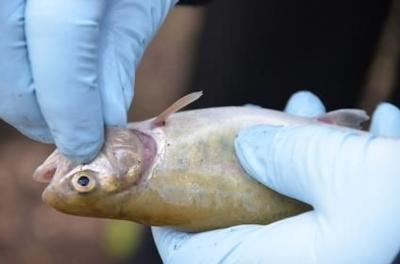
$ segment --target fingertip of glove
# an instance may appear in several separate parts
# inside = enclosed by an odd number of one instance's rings
[[[384,102],[384,103],[379,104],[374,113],[372,119],[371,127],[370,131],[374,134],[379,136],[396,137],[400,137],[400,112],[399,108],[392,104]]]
[[[315,95],[309,91],[300,91],[293,94],[289,99],[285,109],[287,113],[299,116],[310,117],[316,117],[326,112],[325,107],[320,99]]]
[[[104,140],[102,135],[98,140],[92,141],[94,140],[88,141],[79,141],[77,140],[72,143],[68,142],[62,142],[57,144],[57,147],[61,153],[69,159],[77,163],[82,164],[88,163],[92,161],[97,155],[100,151],[103,145]]]
[[[383,118],[386,116],[398,116],[400,111],[399,108],[392,104],[391,103],[383,102],[384,103],[380,103],[377,107],[374,114],[377,118],[378,116]]]

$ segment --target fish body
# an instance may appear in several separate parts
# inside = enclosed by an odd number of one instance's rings
[[[236,157],[233,144],[236,136],[241,129],[256,124],[284,125],[311,121],[310,120],[293,117],[280,112],[257,108],[235,107],[223,107],[181,112],[171,116],[165,126],[151,129],[148,122],[130,125],[131,129],[142,131],[156,138],[158,153],[152,169],[145,176],[144,182],[146,186],[141,195],[144,200],[151,201],[152,205],[142,210],[141,220],[147,224],[161,226],[171,226],[188,231],[196,231],[212,229],[241,224],[264,224],[309,210],[309,206],[281,195],[273,191],[249,177],[241,167]],[[132,207],[137,203],[132,199]]]
[[[254,180],[241,167],[234,152],[234,140],[241,129],[254,125],[263,124],[278,126],[320,123],[317,119],[297,117],[283,112],[253,107],[218,107],[180,112],[173,114],[161,123],[155,119],[129,124],[127,128],[111,128],[107,130],[107,138],[102,151],[93,162],[83,165],[74,164],[56,151],[35,172],[35,179],[50,182],[43,194],[43,199],[54,208],[65,213],[86,216],[129,220],[152,226],[167,226],[190,232],[202,231],[242,224],[266,224],[310,210],[310,206],[277,193]]]

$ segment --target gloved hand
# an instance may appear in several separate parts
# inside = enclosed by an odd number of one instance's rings
[[[178,0],[57,0],[14,0],[0,2],[0,117],[30,138],[48,143],[55,142],[61,153],[78,162],[87,162],[93,158],[102,146],[105,126],[125,126],[127,121],[127,112],[133,96],[134,73],[146,47],[164,20],[168,12]]]
[[[161,256],[166,263],[346,263],[390,263],[400,248],[400,208],[399,204],[400,182],[400,138],[392,138],[400,136],[400,111],[392,105],[384,103],[380,105],[374,114],[370,133],[361,134],[324,126],[310,125],[300,125],[284,127],[258,126],[246,129],[239,134],[236,143],[236,152],[245,170],[258,181],[281,193],[312,205],[314,210],[264,226],[258,225],[245,225],[195,234],[184,233],[165,228],[153,228],[153,234]],[[299,113],[311,116],[321,114],[323,107],[317,98],[307,93],[299,93],[291,99],[286,110],[292,113]]]

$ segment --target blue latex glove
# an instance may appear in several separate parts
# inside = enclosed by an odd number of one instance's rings
[[[126,126],[127,114],[133,95],[134,73],[146,47],[177,0],[11,0],[0,1],[0,117],[30,138],[49,143],[54,141],[61,152],[75,161],[84,162],[92,160],[103,144],[104,126]]]
[[[362,135],[333,128],[310,125],[301,125],[284,127],[258,126],[243,130],[236,141],[237,155],[246,171],[260,182],[279,192],[312,205],[315,210],[265,226],[257,225],[246,225],[195,234],[184,233],[165,228],[153,228],[153,234],[161,256],[166,263],[340,263],[389,263],[395,256],[400,248],[400,208],[399,204],[400,184],[400,139],[385,136],[399,137],[400,133],[400,111],[391,104],[381,104],[373,116],[371,133]],[[322,105],[316,97],[306,93],[296,94],[290,101],[286,111],[312,116],[320,114],[323,110]]]

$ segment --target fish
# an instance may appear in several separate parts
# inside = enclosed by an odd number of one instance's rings
[[[241,166],[235,154],[234,142],[240,130],[250,126],[264,124],[278,126],[309,124],[336,126],[361,132],[360,124],[368,119],[366,112],[358,109],[339,109],[314,118],[299,117],[283,112],[259,107],[233,106],[206,108],[177,112],[200,97],[203,93],[195,92],[180,99],[155,118],[129,124],[126,128],[107,128],[104,146],[95,159],[87,164],[78,164],[68,159],[56,150],[35,170],[33,177],[36,181],[48,183],[42,195],[44,202],[60,212],[79,216],[105,218],[133,221],[149,226],[165,226],[188,232],[198,232],[245,224],[267,224],[311,210],[311,206],[271,190],[248,175]]]

